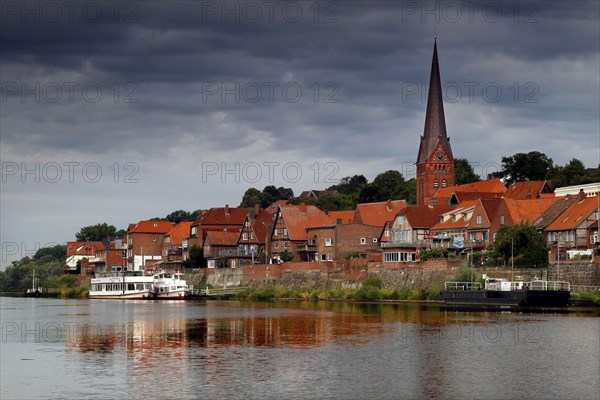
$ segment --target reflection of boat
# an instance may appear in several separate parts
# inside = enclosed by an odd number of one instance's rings
[[[32,297],[36,298],[41,297],[43,289],[42,288],[39,284],[39,278],[35,278],[35,270],[33,270],[32,287],[33,288],[26,289],[28,290],[24,293],[24,297]]]
[[[181,273],[167,273],[162,271],[154,275],[154,298],[159,299],[185,299],[189,292],[189,288]]]
[[[155,279],[151,276],[145,276],[142,271],[125,271],[121,272],[114,272],[100,273],[98,277],[91,279],[91,287],[89,293],[89,298],[94,299],[145,299],[152,298],[152,285]]]
[[[561,307],[566,305],[570,295],[570,285],[566,282],[560,282],[536,280],[528,282],[519,281],[511,282],[505,279],[488,278],[485,282],[485,288],[481,289],[481,284],[476,282],[446,282],[445,287],[440,293],[447,305],[478,306],[499,306],[522,307]]]

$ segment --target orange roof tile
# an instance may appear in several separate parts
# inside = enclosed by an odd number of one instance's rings
[[[556,202],[557,198],[521,199],[517,200],[515,199],[505,198],[505,203],[514,224],[527,223],[532,224],[551,206]]]
[[[406,209],[400,212],[399,215],[403,214],[406,218],[413,229],[418,228],[430,228],[439,222],[441,215],[455,208],[454,206],[439,205],[437,206],[423,206],[409,205]]]
[[[450,197],[452,193],[457,192],[475,192],[498,193],[506,193],[506,188],[502,182],[498,179],[495,178],[486,180],[469,183],[461,185],[452,186],[444,188],[439,189],[434,196],[434,198],[441,197],[446,198]]]
[[[243,225],[246,217],[251,208],[239,208],[226,206],[224,207],[212,208],[202,215],[200,222],[201,226],[214,225]]]
[[[168,232],[164,235],[170,237],[170,244],[174,245],[178,245],[182,244],[183,238],[189,237],[190,233],[190,228],[193,223],[192,221],[183,221],[179,223]]]
[[[541,193],[550,194],[551,190],[549,186],[547,181],[529,181],[527,182],[515,182],[508,187],[506,192],[505,197],[513,199],[533,199],[541,197]]]
[[[67,257],[74,255],[94,255],[96,251],[103,250],[107,249],[103,242],[99,241],[87,241],[85,242],[67,242]]]
[[[557,197],[555,202],[538,217],[532,224],[538,231],[544,229],[550,224],[576,200],[576,198],[567,196],[568,197]]]
[[[398,213],[407,207],[407,204],[405,200],[397,200],[393,201],[357,204],[357,206],[353,222],[362,223],[366,225],[377,226],[383,227],[388,222],[393,221]]]
[[[331,218],[333,222],[337,224],[337,219],[341,219],[342,226],[350,223],[353,221],[355,214],[356,210],[352,210],[350,211],[330,211],[327,215]]]
[[[575,229],[584,222],[592,214],[597,211],[598,205],[598,197],[587,197],[582,199],[577,199],[562,213],[551,223],[544,229],[547,231],[559,231]]]
[[[457,229],[466,228],[469,223],[470,219],[466,221],[462,216],[463,212],[468,212],[475,208],[478,201],[476,200],[470,200],[465,202],[458,206],[453,207],[450,211],[440,214],[440,218],[443,215],[454,214],[457,216],[454,220],[451,218],[446,219],[444,222],[439,222],[432,226],[430,230],[440,230]]]
[[[204,243],[206,245],[214,245],[233,246],[237,246],[239,236],[239,232],[235,231],[208,231]]]
[[[153,233],[164,234],[170,231],[175,225],[175,224],[169,221],[162,220],[160,221],[141,221],[136,224],[130,224],[129,228],[128,233]]]
[[[291,240],[306,240],[308,239],[305,228],[308,227],[314,227],[331,225],[335,222],[330,217],[317,207],[313,205],[288,205],[280,206],[281,213],[287,227],[289,236]]]

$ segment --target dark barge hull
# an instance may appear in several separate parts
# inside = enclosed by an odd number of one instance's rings
[[[441,295],[447,305],[482,306],[498,306],[521,307],[565,307],[570,296],[570,291],[566,290],[515,290],[507,291],[485,290],[476,290],[472,291],[464,290],[442,290]]]

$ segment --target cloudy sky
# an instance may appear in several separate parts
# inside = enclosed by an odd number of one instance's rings
[[[124,229],[128,223],[166,214],[178,209],[190,210],[238,204],[246,188],[270,185],[291,187],[297,195],[304,189],[323,189],[345,176],[363,174],[370,180],[385,170],[396,169],[411,178],[422,131],[434,33],[437,37],[447,125],[455,157],[467,157],[481,176],[498,168],[502,156],[538,149],[562,165],[575,156],[592,168],[600,162],[599,102],[600,76],[599,3],[595,1],[469,2],[363,1],[74,1],[3,1],[0,10],[1,135],[0,140],[2,166],[1,211],[2,265],[35,251],[36,247],[73,240],[80,227],[104,221]]]

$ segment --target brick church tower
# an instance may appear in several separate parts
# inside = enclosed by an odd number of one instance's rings
[[[420,139],[420,145],[417,160],[417,205],[423,205],[432,204],[431,200],[438,189],[454,185],[455,180],[454,173],[454,161],[449,140],[446,130],[441,84],[437,51],[437,43],[434,38],[434,46],[426,113],[424,133]]]

